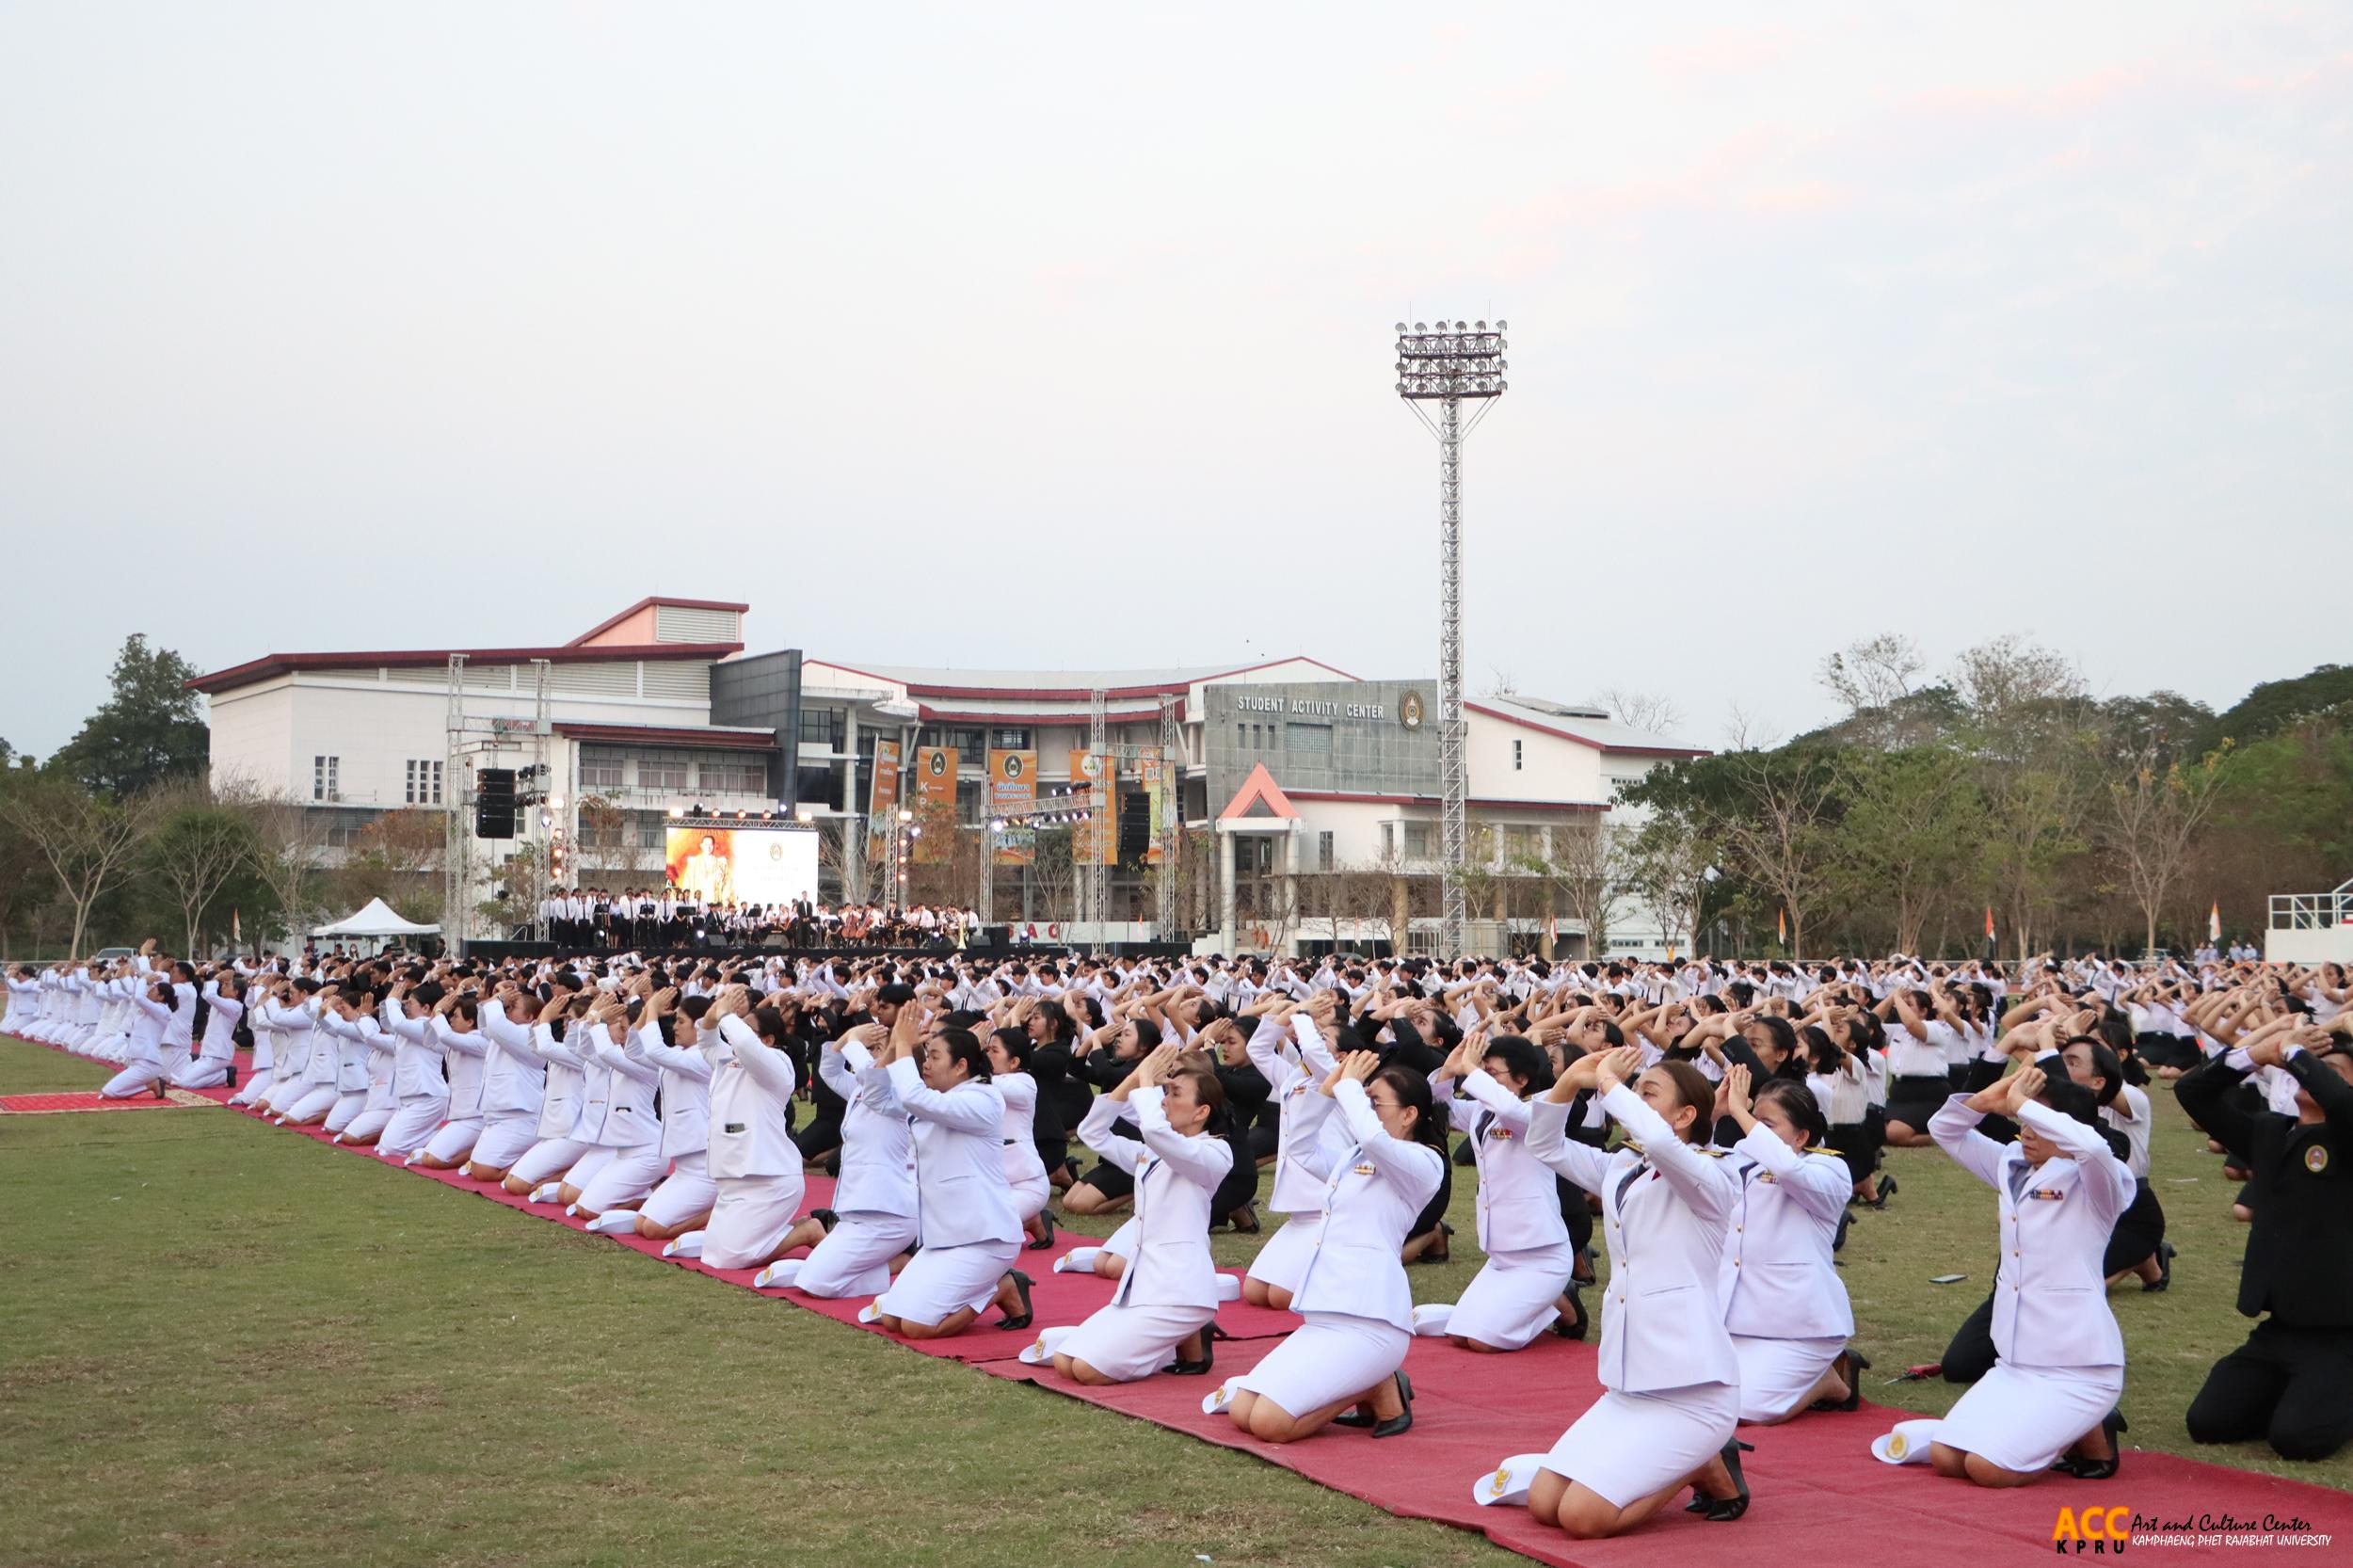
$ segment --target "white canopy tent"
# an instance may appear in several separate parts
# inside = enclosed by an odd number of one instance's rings
[[[401,917],[379,898],[372,898],[367,904],[344,920],[312,930],[312,937],[351,940],[372,939],[380,943],[397,937],[439,935],[440,928],[437,925],[413,923]]]

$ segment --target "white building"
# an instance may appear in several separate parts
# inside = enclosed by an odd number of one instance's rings
[[[1118,844],[1100,922],[1070,937],[1193,939],[1220,950],[1425,944],[1433,929],[1439,801],[1434,681],[1365,681],[1312,658],[1143,670],[964,670],[742,651],[740,604],[651,597],[563,644],[544,648],[273,653],[191,682],[210,698],[215,778],[244,780],[312,803],[336,849],[386,811],[465,808],[476,770],[548,763],[542,806],[519,814],[521,842],[540,837],[539,812],[572,843],[576,880],[592,887],[644,886],[660,879],[664,823],[679,808],[860,819],[881,806],[876,833],[914,802],[917,758],[928,767],[936,817],[952,790],[954,824],[978,839],[1003,807],[989,792],[990,754],[1015,754],[1019,773],[1049,806],[1091,781],[1078,771],[1099,699]],[[1527,862],[1551,859],[1561,835],[1617,813],[1616,792],[1660,760],[1699,754],[1694,746],[1618,725],[1601,711],[1513,696],[1468,704],[1471,847],[1489,892]],[[1176,753],[1171,777],[1183,888],[1176,931],[1157,930],[1152,839],[1139,772],[1166,738]],[[997,919],[1063,930],[1077,912],[1043,866],[1000,867],[990,891]],[[1518,946],[1582,956],[1584,933],[1565,910],[1529,911],[1523,886],[1509,919],[1474,929],[1475,948]],[[840,832],[828,891],[877,888],[866,833]],[[1662,953],[1666,939],[1627,907],[1610,919],[1611,954]],[[904,792],[876,800],[876,743],[894,747]],[[980,855],[970,854],[970,894],[916,868],[936,902],[975,903]],[[1239,798],[1260,766],[1289,814]],[[452,656],[462,656],[462,726],[452,741]],[[510,844],[491,843],[479,857],[485,892]],[[543,676],[550,721],[543,737],[535,724]]]

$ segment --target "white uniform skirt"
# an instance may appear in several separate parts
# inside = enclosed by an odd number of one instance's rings
[[[446,1100],[403,1102],[394,1112],[376,1145],[380,1153],[406,1155],[423,1147],[431,1138],[446,1114]]]
[[[579,1140],[563,1138],[539,1140],[508,1169],[511,1176],[536,1185],[566,1176],[589,1155],[589,1145]],[[600,1156],[610,1151],[600,1151]]]
[[[192,1090],[219,1086],[225,1082],[230,1063],[226,1059],[200,1056],[180,1064],[170,1073],[170,1081],[175,1086]]]
[[[1262,1245],[1246,1272],[1246,1277],[1257,1279],[1273,1288],[1295,1293],[1318,1243],[1321,1228],[1315,1216],[1292,1216]]]
[[[341,1132],[342,1139],[347,1144],[357,1144],[379,1135],[386,1128],[393,1112],[388,1106],[362,1110]]]
[[[330,1112],[340,1096],[332,1084],[311,1086],[281,1112],[290,1120],[296,1123],[307,1123]]]
[[[1567,1288],[1576,1263],[1575,1249],[1565,1240],[1554,1246],[1492,1254],[1452,1309],[1446,1327],[1449,1336],[1463,1336],[1504,1350],[1519,1350],[1534,1339],[1556,1317],[1554,1303]]]
[[[1731,1335],[1740,1371],[1740,1419],[1749,1422],[1771,1422],[1789,1415],[1844,1352],[1849,1341],[1841,1336],[1804,1338],[1755,1337]]]
[[[2041,1472],[2079,1439],[2099,1427],[2121,1397],[2124,1368],[2023,1367],[1998,1359],[1991,1371],[1964,1393],[1935,1434],[1935,1440],[1950,1448],[1976,1454],[2003,1468],[2022,1472]]]
[[[793,1225],[804,1195],[805,1182],[800,1171],[782,1175],[712,1178],[712,1196],[700,1259],[707,1267],[727,1269],[751,1267],[768,1262]]]
[[[860,1295],[879,1296],[892,1288],[888,1264],[915,1241],[918,1227],[912,1217],[868,1211],[840,1214],[836,1226],[810,1251],[793,1287],[810,1296],[833,1300]]]
[[[644,1199],[662,1179],[668,1163],[660,1151],[658,1143],[615,1148],[610,1159],[584,1184],[576,1175],[568,1176],[568,1184],[582,1188],[578,1208],[598,1214],[617,1207],[632,1206]]]
[[[339,1094],[322,1124],[328,1132],[336,1133],[344,1132],[365,1108],[367,1097],[365,1091]]]
[[[1021,1247],[1017,1240],[986,1240],[953,1246],[926,1246],[920,1251],[874,1304],[880,1314],[932,1327],[961,1308],[984,1306],[996,1290],[1000,1279],[1017,1260]]]
[[[160,1062],[140,1061],[130,1064],[103,1086],[100,1093],[107,1098],[125,1098],[151,1091],[156,1080],[166,1076]]]
[[[1163,1305],[1123,1305],[1112,1303],[1090,1315],[1056,1351],[1084,1363],[1106,1377],[1121,1383],[1138,1381],[1162,1369],[1171,1362],[1173,1350],[1216,1317],[1215,1307]]]
[[[1230,1382],[1228,1387],[1250,1390],[1296,1418],[1362,1395],[1401,1368],[1413,1339],[1409,1332],[1381,1320],[1336,1313],[1308,1312],[1304,1322],[1246,1374]]]
[[[1048,1176],[1041,1167],[1034,1175],[1024,1176],[1010,1183],[1016,1219],[1024,1223],[1045,1209],[1050,1197],[1051,1190]]]
[[[1540,1466],[1582,1485],[1621,1509],[1658,1492],[1698,1470],[1733,1438],[1739,1415],[1740,1390],[1725,1384],[1704,1384],[1665,1391],[1637,1394],[1608,1390],[1557,1440]]]
[[[456,1163],[469,1156],[478,1141],[485,1125],[479,1118],[458,1121],[449,1121],[438,1129],[426,1146],[426,1155],[444,1163]]]
[[[489,1123],[474,1144],[472,1160],[487,1169],[508,1170],[537,1143],[537,1115],[534,1113],[502,1118]]]
[[[641,1216],[666,1229],[714,1208],[715,1184],[708,1173],[707,1151],[695,1151],[677,1155],[670,1175],[649,1194],[639,1210]]]

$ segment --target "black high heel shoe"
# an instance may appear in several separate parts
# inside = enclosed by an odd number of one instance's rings
[[[1696,1496],[1686,1512],[1699,1513],[1709,1522],[1732,1522],[1743,1516],[1751,1501],[1751,1492],[1743,1472],[1739,1456],[1742,1451],[1753,1451],[1753,1447],[1735,1437],[1725,1445],[1721,1454],[1730,1478],[1737,1490],[1733,1496],[1721,1498]]]
[[[1411,1429],[1414,1419],[1412,1410],[1414,1392],[1409,1377],[1401,1369],[1395,1374],[1402,1406],[1399,1415],[1379,1423],[1372,1428],[1372,1436],[1377,1439],[1401,1435]]]
[[[2169,1241],[2161,1241],[2158,1253],[2161,1273],[2157,1281],[2143,1283],[2143,1293],[2164,1291],[2169,1288],[2173,1259],[2176,1255],[2176,1247]]]
[[[1038,1216],[1044,1228],[1042,1237],[1030,1240],[1027,1244],[1029,1250],[1048,1250],[1054,1244],[1055,1229],[1050,1212],[1041,1209]]]
[[[1891,1176],[1881,1175],[1875,1190],[1875,1195],[1866,1205],[1875,1209],[1883,1209],[1889,1198],[1896,1194],[1899,1189],[1897,1180]]]
[[[1021,1304],[1020,1313],[1003,1317],[998,1326],[1009,1330],[1025,1330],[1032,1324],[1033,1317],[1031,1291],[1034,1283],[1030,1276],[1018,1270],[1008,1271],[1008,1276],[1013,1282]]]
[[[2092,1459],[2071,1452],[2064,1453],[2053,1463],[2051,1469],[2080,1480],[2102,1480],[2114,1477],[2121,1467],[2121,1445],[2117,1440],[2118,1434],[2129,1429],[2120,1407],[2111,1410],[2102,1422],[2102,1429],[2111,1449],[2111,1455],[2105,1459]]]
[[[1170,1376],[1206,1376],[1212,1370],[1214,1359],[1213,1344],[1216,1338],[1225,1336],[1217,1332],[1213,1323],[1206,1325],[1201,1332],[1202,1343],[1202,1355],[1196,1360],[1178,1358],[1165,1370]]]
[[[1564,1293],[1577,1314],[1573,1324],[1557,1315],[1549,1326],[1552,1333],[1561,1338],[1581,1341],[1586,1338],[1590,1326],[1590,1317],[1582,1304],[1579,1284],[1573,1280]]]
[[[1858,1409],[1861,1399],[1860,1372],[1868,1368],[1874,1364],[1850,1347],[1842,1352],[1842,1380],[1848,1384],[1849,1394],[1842,1400],[1817,1400],[1807,1407],[1809,1411],[1850,1413]]]

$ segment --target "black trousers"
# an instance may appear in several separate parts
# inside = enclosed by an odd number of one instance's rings
[[[2216,1364],[2186,1415],[2186,1427],[2194,1442],[2214,1443],[2265,1439],[2283,1459],[2313,1460],[2327,1458],[2353,1438],[2353,1329],[2295,1328],[2267,1319],[2258,1324],[2244,1344]]]
[[[1965,1384],[1979,1381],[1993,1369],[1997,1354],[1991,1330],[1994,1296],[1990,1294],[1961,1324],[1944,1353],[1941,1375],[1946,1383]]]

